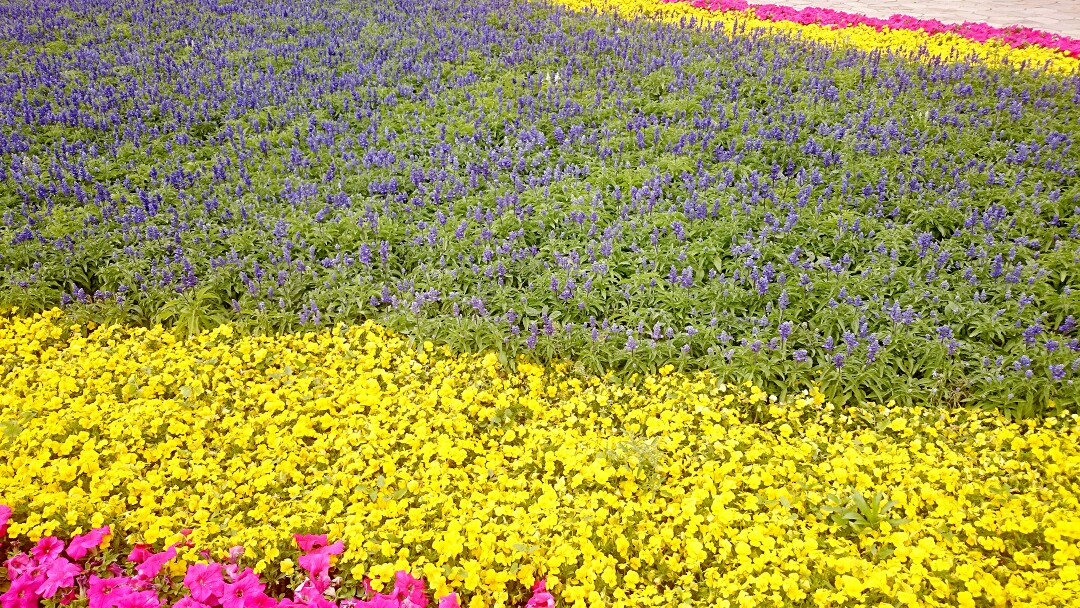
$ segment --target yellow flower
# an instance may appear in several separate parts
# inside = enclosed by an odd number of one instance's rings
[[[427,576],[434,590],[460,593],[463,605],[503,605],[543,576],[561,604],[651,606],[858,602],[872,597],[903,605],[1006,599],[1050,605],[1077,605],[1078,499],[1067,472],[1080,467],[1080,425],[1074,417],[1032,426],[975,410],[958,419],[929,409],[872,409],[875,433],[846,409],[832,407],[817,388],[802,392],[770,414],[776,426],[751,419],[771,397],[749,387],[731,387],[707,373],[688,375],[673,371],[628,381],[575,377],[570,368],[544,368],[522,361],[512,370],[485,356],[455,355],[440,347],[413,352],[402,338],[371,322],[345,330],[262,338],[226,331],[175,341],[162,331],[102,327],[86,337],[42,345],[49,355],[25,360],[21,346],[66,325],[58,313],[21,319],[0,315],[0,420],[20,420],[21,431],[0,447],[0,497],[16,511],[8,533],[22,542],[110,524],[120,551],[149,538],[161,549],[190,525],[192,543],[217,555],[236,544],[245,545],[245,559],[272,575],[295,575],[295,533],[325,532],[347,545],[335,571],[385,587],[402,566]],[[856,512],[855,489],[867,500],[897,501],[876,526],[837,526],[826,506]],[[256,373],[244,359],[262,358],[266,367]],[[592,411],[604,403],[608,417]],[[126,395],[117,386],[138,386]]]

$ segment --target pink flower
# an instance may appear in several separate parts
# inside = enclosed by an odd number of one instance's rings
[[[327,536],[326,534],[316,535],[308,535],[294,534],[294,538],[297,542],[301,551],[308,552],[328,544]]]
[[[341,555],[344,551],[344,546],[343,541],[339,540],[318,550],[329,555]]]
[[[109,526],[93,529],[85,535],[76,535],[70,542],[66,551],[71,558],[77,560],[81,559],[91,550],[100,546],[103,542],[105,536],[111,534],[111,530]]]
[[[405,570],[398,570],[395,575],[394,595],[400,600],[411,602],[411,605],[420,608],[426,608],[427,602],[427,598],[424,592],[425,586],[423,580],[415,578]]]
[[[375,597],[370,600],[357,603],[358,608],[400,608],[401,604],[399,600],[394,595],[384,594],[376,594]]]
[[[45,574],[45,581],[37,588],[37,593],[45,598],[52,598],[60,588],[72,587],[74,584],[74,577],[82,572],[82,568],[62,557],[59,557],[51,562],[48,567]]]
[[[9,506],[0,504],[0,537],[5,536],[7,531],[9,522],[12,514],[12,510]]]
[[[303,605],[307,605],[313,602],[321,596],[325,588],[321,589],[312,580],[305,580],[296,590],[294,596],[295,601]]]
[[[200,603],[216,604],[224,593],[224,582],[221,564],[200,564],[196,563],[189,566],[183,582],[191,592],[191,596]]]
[[[126,577],[100,578],[92,574],[89,578],[89,589],[87,594],[89,601],[89,608],[115,608],[120,597],[131,592],[131,579]]]
[[[279,608],[278,601],[260,592],[248,598],[245,604],[247,608]],[[333,607],[333,603],[329,602],[323,598],[319,598]]]
[[[230,548],[228,560],[235,563],[244,553],[245,549],[243,546],[237,546]]]
[[[187,596],[175,603],[172,608],[211,608],[206,604],[204,604],[196,600],[191,596]]]
[[[438,608],[460,608],[460,607],[456,593],[451,592],[449,595],[441,597],[439,601]]]
[[[14,580],[21,575],[28,573],[35,568],[33,561],[29,555],[25,553],[19,553],[7,560],[6,565],[8,573],[8,580]]]
[[[323,596],[318,595],[306,600],[300,601],[300,598],[295,598],[297,602],[296,605],[305,608],[339,608],[337,604]]]
[[[3,608],[37,608],[40,596],[36,591],[43,581],[43,577],[24,574],[11,582],[10,588],[0,596],[0,605]]]
[[[153,555],[150,550],[152,545],[146,544],[136,544],[130,553],[127,560],[136,563],[141,563]]]
[[[534,584],[532,588],[533,593],[526,605],[526,608],[554,608],[555,604],[553,595],[546,590],[546,579],[539,579]]]
[[[246,569],[235,582],[224,585],[224,591],[222,599],[222,606],[225,608],[245,608],[248,604],[248,599],[263,593],[265,586],[259,582],[258,578],[251,569]]]
[[[330,587],[330,556],[317,553],[310,553],[299,557],[300,567],[307,571],[309,579],[320,595]]]
[[[160,608],[161,604],[160,600],[154,590],[146,590],[142,591],[133,591],[125,594],[118,598],[117,604],[117,608]]]
[[[59,557],[64,548],[64,543],[55,537],[49,536],[40,539],[36,545],[31,549],[31,553],[36,560],[40,563],[45,563]]]
[[[169,547],[166,551],[156,554],[152,554],[145,558],[136,568],[140,577],[147,580],[154,579],[165,564],[176,556],[176,550],[175,545]]]

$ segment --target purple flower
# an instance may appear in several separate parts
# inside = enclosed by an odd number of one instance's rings
[[[779,334],[781,339],[785,341],[790,337],[792,331],[793,325],[790,321],[785,321],[780,324],[779,329]]]
[[[950,327],[946,325],[942,325],[937,328],[937,333],[939,340],[943,341],[949,339],[953,338],[953,332]]]
[[[800,363],[806,362],[808,359],[808,351],[804,349],[799,349],[794,351],[792,355],[793,360]]]

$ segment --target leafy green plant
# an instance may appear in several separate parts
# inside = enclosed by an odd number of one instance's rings
[[[885,493],[877,492],[869,501],[856,489],[852,489],[851,494],[846,496],[828,495],[825,504],[821,506],[821,510],[829,521],[834,525],[841,536],[858,536],[867,530],[879,530],[884,522],[895,528],[909,521],[902,518],[890,517],[889,513],[898,502],[891,500],[886,501]]]

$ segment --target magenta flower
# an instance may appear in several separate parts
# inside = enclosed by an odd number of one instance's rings
[[[192,598],[200,603],[217,604],[224,592],[224,582],[221,565],[216,563],[210,564],[196,564],[189,565],[183,584],[190,590]]]
[[[330,585],[330,578],[328,573],[330,565],[330,560],[329,555],[316,552],[300,556],[298,562],[301,568],[308,572],[310,580],[320,594]]]
[[[526,608],[554,608],[555,604],[553,595],[546,590],[546,579],[539,579],[534,584],[532,588],[533,593],[526,605]]]
[[[310,600],[298,605],[307,608],[339,608],[337,604],[323,596],[316,596]]]
[[[244,608],[249,605],[248,599],[254,600],[256,596],[262,595],[265,587],[259,582],[258,578],[251,569],[247,569],[232,583],[224,584],[224,591],[222,599],[222,606],[225,608]]]
[[[324,546],[328,544],[327,534],[315,535],[308,535],[294,534],[294,537],[302,551],[307,552]]]
[[[42,583],[43,577],[25,574],[12,581],[9,589],[0,596],[0,605],[3,608],[37,608],[40,597],[36,590]]]
[[[141,563],[153,555],[151,551],[151,545],[147,544],[136,544],[130,553],[127,560],[136,563]]]
[[[279,604],[278,601],[261,592],[247,598],[245,604],[247,608],[279,608]],[[330,606],[334,606],[334,604],[322,598],[318,598]],[[320,604],[315,604],[319,608],[328,608]]]
[[[201,603],[189,595],[174,603],[172,608],[211,608],[207,604]]]
[[[427,598],[424,592],[425,586],[423,580],[415,578],[405,570],[398,570],[395,575],[394,594],[399,600],[411,602],[410,606],[415,606],[418,608],[426,608],[427,602]]]
[[[102,545],[105,536],[111,534],[111,530],[109,526],[93,529],[85,535],[77,535],[69,542],[66,552],[73,559],[78,560],[83,558],[89,551]]]
[[[176,552],[175,544],[162,553],[152,554],[147,557],[136,567],[139,577],[148,580],[152,579],[157,576],[163,566],[169,561],[176,557]]]
[[[451,592],[449,595],[441,597],[439,601],[438,608],[460,608],[460,605],[456,593]]]
[[[67,591],[64,595],[60,597],[59,602],[61,605],[66,606],[70,604],[73,600],[77,598],[79,594],[79,590],[77,586]]]
[[[120,597],[130,592],[131,579],[126,577],[100,578],[92,574],[89,579],[89,589],[87,593],[89,601],[89,608],[115,608]]]
[[[59,557],[65,546],[63,542],[53,536],[49,536],[40,539],[36,545],[31,550],[32,556],[41,564],[50,561]]]
[[[367,601],[362,601],[357,604],[357,608],[400,608],[401,604],[396,596],[388,594],[376,594],[375,597]]]
[[[59,557],[51,562],[45,572],[45,581],[37,588],[37,593],[45,598],[52,598],[60,588],[72,587],[75,584],[74,577],[82,572],[82,568],[62,557]]]
[[[20,576],[33,570],[35,565],[29,555],[25,553],[19,553],[8,559],[5,565],[8,573],[8,580],[14,580]]]
[[[5,536],[7,531],[9,522],[12,514],[12,509],[6,505],[0,504],[0,536]]]
[[[145,590],[143,591],[133,591],[126,593],[118,598],[117,604],[117,608],[160,608],[161,602],[154,590]]]
[[[344,550],[344,543],[340,540],[334,543],[313,550],[313,552],[325,555],[338,555],[342,554]]]

